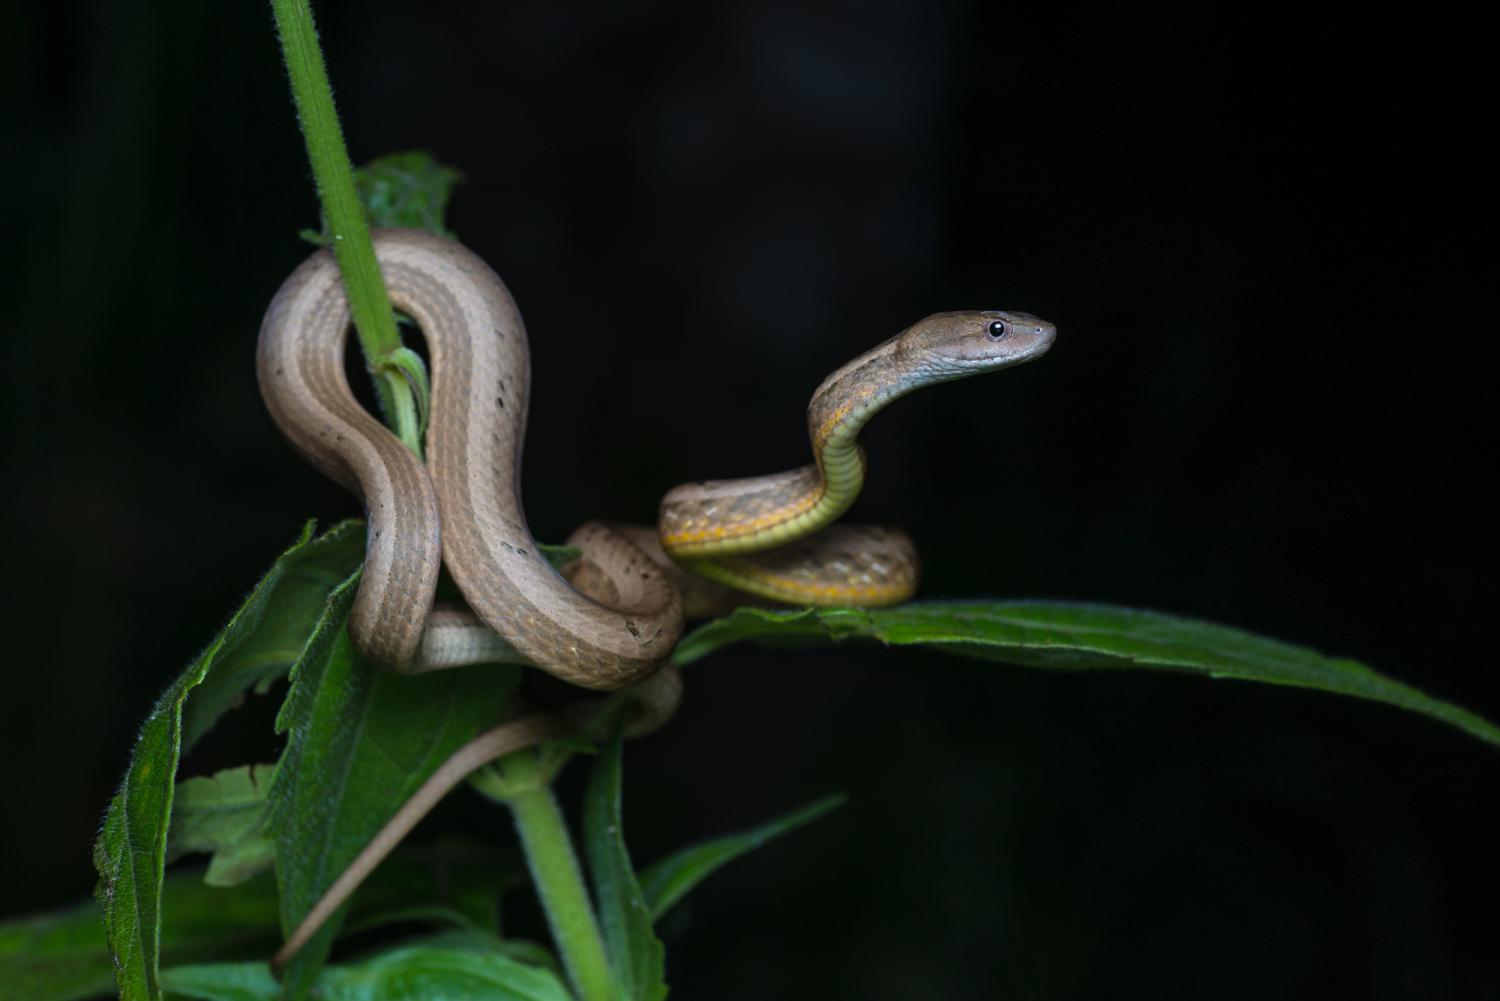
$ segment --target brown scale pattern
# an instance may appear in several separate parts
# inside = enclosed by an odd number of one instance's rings
[[[794,470],[752,478],[704,481],[682,485],[669,491],[661,503],[659,523],[661,537],[670,544],[728,538],[750,533],[775,521],[785,519],[790,512],[809,509],[815,504],[822,490],[822,478],[816,466],[811,465]]]
[[[586,524],[570,539],[586,552],[582,565],[569,570],[576,587],[546,563],[526,525],[518,479],[529,391],[529,354],[521,315],[503,283],[478,257],[456,243],[416,230],[375,232],[376,254],[394,305],[416,319],[428,341],[433,377],[426,466],[357,403],[344,377],[344,344],[350,320],[336,264],[329,251],[316,252],[287,279],[267,311],[257,352],[262,393],[276,423],[311,463],[362,497],[369,520],[365,571],[351,616],[350,633],[363,653],[403,671],[454,662],[462,625],[445,612],[427,632],[439,566],[445,563],[474,613],[523,659],[576,684],[597,688],[622,688],[650,675],[668,656],[682,630],[684,592],[696,613],[707,614],[735,603],[719,586],[693,579],[664,556],[662,540],[738,538],[823,504],[827,485],[817,465],[750,479],[710,481],[681,486],[664,497],[658,530]],[[1036,357],[1051,343],[1051,326],[1021,313],[937,313],[843,367],[823,382],[809,406],[809,431],[820,462],[832,428],[849,418],[851,433],[873,409],[917,386]],[[909,539],[895,530],[834,526],[801,541],[761,553],[720,558],[728,568],[783,579],[794,593],[814,603],[899,600],[916,588],[917,560]],[[1032,325],[1013,350],[986,345],[982,329],[990,316]],[[464,640],[469,648],[491,656],[499,644]],[[852,453],[838,460],[846,481]],[[857,477],[839,489],[857,491]]]
[[[584,526],[573,537],[610,576],[620,601],[608,608],[577,591],[544,560],[526,526],[517,483],[527,401],[529,359],[522,319],[503,283],[479,258],[457,244],[426,233],[401,230],[374,233],[377,255],[393,304],[416,319],[426,337],[434,373],[426,467],[357,403],[342,373],[348,314],[335,262],[328,251],[316,252],[279,289],[262,326],[258,362],[263,395],[276,423],[311,463],[361,496],[369,519],[366,565],[349,630],[362,652],[401,670],[416,667],[440,562],[445,562],[475,614],[531,662],[573,683],[595,688],[622,688],[650,674],[670,653],[683,627],[680,598],[665,576],[637,547],[597,523]]]
[[[721,557],[715,561],[731,572],[773,582],[781,589],[801,595],[804,603],[819,605],[856,605],[891,604],[909,599],[917,590],[921,565],[915,545],[906,533],[894,527],[834,524],[813,535],[772,550],[743,557]]]

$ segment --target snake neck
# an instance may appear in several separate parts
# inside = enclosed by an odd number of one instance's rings
[[[820,495],[808,512],[818,529],[834,520],[850,507],[863,486],[866,460],[857,438],[868,421],[888,404],[921,385],[899,362],[900,338],[895,337],[874,348],[832,373],[815,392],[808,408],[809,434],[821,481]]]
[[[829,376],[814,394],[807,413],[815,465],[770,476],[689,484],[673,489],[663,500],[660,522],[662,548],[677,561],[747,554],[781,547],[827,527],[850,507],[864,483],[865,459],[857,439],[867,420],[889,403],[918,385],[902,373],[896,337],[850,362]]]
[[[816,464],[807,471],[800,496],[788,495],[782,505],[780,518],[754,535],[754,544],[737,547],[743,552],[782,546],[822,530],[846,512],[858,496],[865,481],[866,457],[857,437],[869,420],[889,403],[915,388],[918,383],[903,374],[896,358],[897,342],[894,338],[850,362],[829,376],[814,394],[808,410],[810,438]]]

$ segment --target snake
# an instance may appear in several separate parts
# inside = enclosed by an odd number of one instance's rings
[[[257,344],[257,378],[267,410],[283,435],[309,463],[359,497],[368,518],[364,564],[346,628],[360,654],[389,669],[409,673],[501,660],[530,664],[582,688],[628,691],[638,705],[631,732],[645,732],[669,717],[681,692],[674,670],[661,671],[688,618],[732,600],[726,591],[803,605],[887,605],[906,601],[916,590],[919,564],[910,537],[896,529],[835,524],[861,491],[867,467],[858,434],[875,412],[918,388],[1024,363],[1045,354],[1056,336],[1053,325],[1028,313],[1000,310],[940,312],[924,318],[831,373],[814,392],[807,413],[813,463],[773,475],[682,484],[663,495],[655,528],[590,521],[568,537],[581,556],[559,572],[530,533],[522,504],[520,473],[530,391],[530,345],[518,306],[502,280],[476,253],[445,237],[414,229],[376,229],[370,236],[392,306],[412,319],[425,337],[432,382],[423,460],[359,403],[348,382],[344,358],[351,314],[334,256],[327,248],[313,253],[282,283],[265,313]],[[536,716],[509,721],[455,752],[455,772],[555,735],[568,719]],[[464,598],[464,608],[439,605],[435,595],[443,566]],[[462,781],[464,772],[425,785],[418,798]]]

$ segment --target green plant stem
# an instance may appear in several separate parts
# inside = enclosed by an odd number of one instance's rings
[[[272,6],[297,112],[334,253],[340,269],[357,335],[388,424],[415,453],[421,454],[419,415],[407,376],[389,360],[403,347],[383,279],[379,270],[333,100],[308,0],[272,0]]]
[[[511,810],[528,862],[532,878],[575,993],[583,1001],[611,1001],[611,979],[602,939],[563,816],[546,778],[539,755],[529,750],[503,757],[492,766],[492,781],[482,783],[481,788],[505,801]]]

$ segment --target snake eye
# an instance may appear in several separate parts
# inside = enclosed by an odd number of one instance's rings
[[[1003,321],[995,320],[988,325],[988,335],[993,339],[999,339],[1007,333],[1007,326]]]

